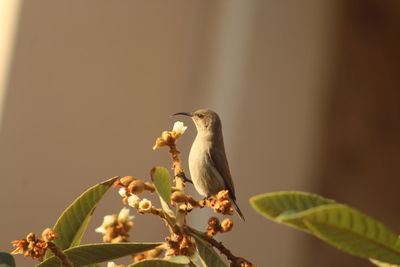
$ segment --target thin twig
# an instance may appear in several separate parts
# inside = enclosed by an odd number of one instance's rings
[[[193,234],[201,238],[207,242],[211,245],[219,250],[221,254],[225,255],[229,261],[231,261],[234,265],[232,266],[253,266],[253,264],[243,258],[234,256],[230,250],[225,247],[222,243],[216,240],[212,237],[206,235],[206,234],[199,231],[187,225],[186,229],[187,229]]]
[[[185,186],[184,179],[182,176],[184,176],[184,172],[181,166],[181,162],[179,156],[180,152],[176,149],[176,145],[174,142],[173,144],[169,144],[170,149],[170,153],[173,164],[172,166],[174,170],[175,180],[176,186],[178,190],[184,191]]]
[[[179,157],[180,152],[177,150],[175,142],[170,142],[168,145],[170,149],[169,152],[171,156],[172,162],[172,166],[174,170],[175,180],[175,184],[177,189],[184,193],[185,185],[184,179],[182,177],[184,176],[184,172],[181,166],[181,161]],[[177,212],[177,216],[176,221],[178,226],[181,227],[186,224],[186,210],[182,204],[180,204]]]
[[[62,252],[53,242],[47,242],[48,246],[48,247],[56,257],[60,260],[61,264],[61,266],[68,267],[75,267],[69,259],[67,255]]]

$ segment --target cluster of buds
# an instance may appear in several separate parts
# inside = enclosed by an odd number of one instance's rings
[[[161,135],[161,137],[157,138],[154,147],[153,145],[153,150],[154,150],[160,147],[169,146],[174,146],[177,139],[183,135],[187,128],[187,126],[184,126],[183,122],[177,121],[174,125],[172,131],[163,131]]]
[[[122,186],[119,191],[119,194],[123,197],[122,202],[132,207],[136,208],[139,213],[151,213],[154,209],[150,201],[146,199],[140,199],[137,195],[146,190],[151,192],[155,192],[155,187],[153,184],[145,182],[132,176],[126,176],[119,179],[114,182],[114,187],[118,186]]]
[[[229,198],[229,194],[228,190],[223,190],[219,192],[218,193],[215,200],[211,201],[210,205],[214,210],[216,212],[226,215],[233,215],[233,211],[232,204],[231,200]]]
[[[174,256],[177,255],[181,255],[190,256],[194,254],[196,249],[195,244],[188,235],[172,234],[171,237],[167,237],[166,239],[167,247],[166,257]]]
[[[227,218],[225,219],[220,223],[219,219],[215,217],[211,217],[208,221],[208,224],[206,228],[207,232],[206,233],[207,236],[212,237],[216,235],[218,233],[223,233],[231,231],[233,227],[233,222],[231,219]]]
[[[186,195],[179,191],[173,192],[171,196],[171,204],[174,205],[177,203],[185,203],[179,207],[183,207],[186,211],[190,211],[194,208],[197,207],[201,208],[206,207],[211,207],[216,213],[220,213],[224,215],[233,215],[232,201],[229,198],[228,190],[222,190],[217,194],[215,199],[208,199],[197,201],[190,196]]]
[[[121,194],[121,196],[126,196],[123,201],[124,201],[125,205],[127,201],[127,197],[128,197],[132,194],[133,194],[137,195],[145,191],[155,192],[155,188],[153,184],[146,182],[143,181],[132,176],[125,176],[123,177],[118,179],[114,182],[113,186],[116,187],[120,186],[125,189],[124,194]]]
[[[27,235],[28,236],[24,239],[11,241],[12,245],[17,248],[10,254],[22,254],[26,257],[36,258],[40,261],[43,261],[43,259],[50,242],[55,239],[60,237],[51,229],[47,227],[42,233],[42,238],[37,238],[35,234],[31,233]]]
[[[130,216],[129,209],[124,207],[121,210],[119,214],[106,215],[103,220],[103,224],[94,231],[103,235],[103,241],[108,243],[125,242],[129,241],[129,231],[133,225],[133,220],[134,216]]]

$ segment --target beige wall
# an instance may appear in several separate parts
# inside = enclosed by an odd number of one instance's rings
[[[203,106],[218,110],[224,122],[226,145],[240,205],[248,221],[244,223],[235,218],[235,230],[223,238],[234,253],[254,261],[259,266],[292,266],[298,262],[299,233],[268,221],[255,213],[248,204],[248,197],[265,192],[293,189],[310,190],[309,181],[316,142],[321,101],[324,94],[325,72],[329,64],[328,41],[334,9],[322,1],[313,0],[301,4],[295,0],[274,1],[59,1],[24,1],[0,137],[0,175],[4,184],[0,188],[0,204],[4,215],[1,221],[0,250],[10,251],[9,241],[53,225],[61,211],[85,189],[106,178],[116,175],[133,175],[147,178],[150,168],[156,165],[170,166],[167,150],[151,151],[154,140],[162,130],[170,128],[174,120],[168,116],[177,111],[190,111]],[[158,241],[164,238],[163,224],[149,216],[137,215],[132,241]],[[96,211],[91,229],[100,224],[102,216],[120,211],[121,205],[117,192],[110,192]],[[188,120],[189,132],[180,142],[182,157],[186,159],[194,133],[194,126]],[[207,215],[192,214],[194,225],[206,225]],[[99,242],[102,237],[89,230],[84,242]],[[17,257],[19,266],[31,266],[32,262]]]

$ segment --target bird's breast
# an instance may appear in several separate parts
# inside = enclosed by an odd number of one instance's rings
[[[214,195],[221,190],[225,189],[225,184],[222,177],[219,173],[215,167],[210,155],[210,150],[212,146],[211,141],[203,140],[197,137],[194,142],[191,149],[189,156],[189,166],[191,178],[195,187],[199,194],[203,196],[208,197]]]

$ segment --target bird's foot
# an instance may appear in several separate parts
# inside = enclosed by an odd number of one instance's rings
[[[183,172],[176,175],[176,177],[178,177],[182,178],[184,182],[188,182],[193,184],[192,180],[190,180],[190,179],[186,177],[186,176]]]

